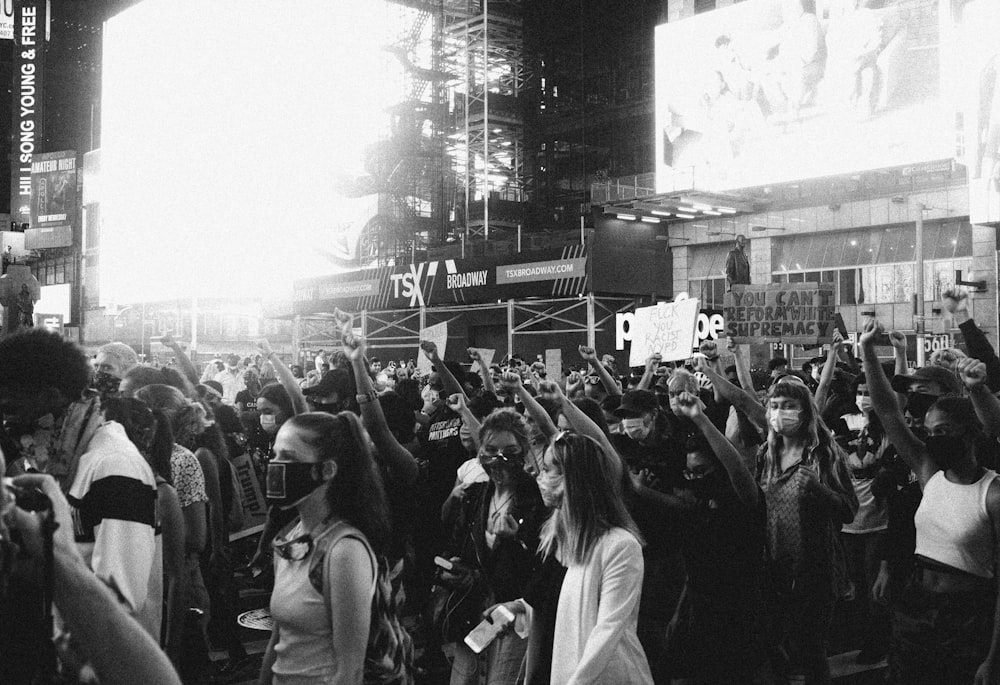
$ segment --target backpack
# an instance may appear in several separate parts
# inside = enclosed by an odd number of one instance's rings
[[[228,531],[232,533],[242,530],[245,524],[245,514],[242,488],[238,479],[235,469],[228,459],[219,460],[229,474],[228,479],[220,472],[220,491],[221,489],[224,507],[228,498],[229,503],[226,523]],[[226,483],[230,485],[226,493]]]
[[[358,530],[341,522],[315,540],[315,550],[310,561],[309,576],[313,588],[323,596],[329,611],[330,595],[327,580],[329,576],[324,571],[328,551],[342,538],[351,537],[360,540],[365,546],[375,564],[374,590],[371,608],[371,622],[365,660],[363,685],[413,685],[413,650],[412,639],[400,621],[400,610],[404,601],[402,589],[397,581],[403,567],[403,559],[399,560],[390,567],[387,558],[382,556],[376,558],[368,542]]]

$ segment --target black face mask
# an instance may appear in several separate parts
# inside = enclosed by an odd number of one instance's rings
[[[937,396],[924,393],[914,392],[907,392],[907,404],[906,408],[912,417],[922,420],[928,410],[937,400]]]
[[[338,402],[332,403],[325,403],[313,402],[313,411],[332,414],[338,414],[342,409],[342,404]]]
[[[702,477],[686,481],[686,485],[699,500],[708,500],[730,491],[729,478],[725,471],[721,469],[717,469]]]
[[[317,475],[320,468],[319,464],[313,463],[287,462],[273,461],[268,464],[266,478],[266,498],[269,504],[284,509],[290,508],[309,495],[323,484],[323,480]]]
[[[95,376],[91,387],[96,390],[103,400],[109,397],[117,397],[119,393],[119,388],[122,380],[112,375],[102,371],[98,371]]]
[[[964,442],[955,436],[941,435],[925,437],[924,442],[928,454],[932,460],[940,469],[945,470],[951,469],[962,462],[965,457],[966,447]]]

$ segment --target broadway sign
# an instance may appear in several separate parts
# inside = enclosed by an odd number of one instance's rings
[[[332,312],[334,307],[350,311],[371,311],[492,302],[529,297],[562,297],[575,296],[586,292],[590,283],[588,272],[588,259],[584,246],[573,246],[560,249],[518,253],[497,257],[433,261],[363,270],[298,281],[294,284],[294,310],[296,314],[305,315]]]

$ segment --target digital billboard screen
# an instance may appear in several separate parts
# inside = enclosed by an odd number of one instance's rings
[[[953,33],[950,0],[752,0],[656,27],[656,143],[658,192],[673,190],[677,178],[692,178],[694,187],[726,190],[910,164],[951,157],[955,150],[954,102],[950,102],[948,39]]]
[[[370,148],[390,133],[390,107],[405,99],[403,66],[387,49],[411,24],[416,10],[376,0],[359,3],[346,0],[143,0],[110,19],[104,28],[101,117],[100,296],[104,305],[196,297],[291,297],[293,280],[335,272],[338,228],[356,204],[343,196],[344,181],[365,176]]]

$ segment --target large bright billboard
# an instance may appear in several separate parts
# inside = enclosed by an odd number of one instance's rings
[[[197,297],[290,297],[292,280],[337,271],[331,256],[345,204],[340,191],[348,180],[364,176],[366,150],[389,131],[389,106],[404,100],[402,63],[384,48],[402,36],[409,20],[406,7],[378,0],[211,0],[144,0],[110,19],[104,27],[101,117],[101,225],[100,294],[103,305]]]
[[[656,148],[658,192],[675,189],[677,179],[691,179],[697,188],[727,190],[910,164],[952,157],[955,151],[955,104],[951,99],[949,38],[953,33],[951,0],[752,0],[656,27]]]

